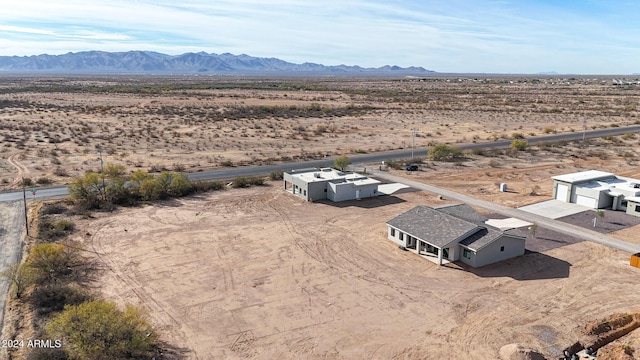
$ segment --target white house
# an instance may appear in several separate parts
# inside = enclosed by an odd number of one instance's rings
[[[304,169],[288,171],[283,174],[284,189],[308,201],[314,201],[324,199],[328,199],[336,202],[341,201],[366,198],[379,195],[378,190],[379,181],[360,174],[354,173],[349,174],[330,168],[312,168],[310,169]]]
[[[594,170],[586,171],[556,176],[551,177],[554,181],[553,194],[554,199],[570,203],[574,203],[596,209],[608,208],[614,210],[621,210],[633,215],[640,216],[640,211],[636,207],[640,202],[640,180],[619,176],[611,173]]]
[[[465,203],[456,205],[447,205],[435,208],[424,206],[418,206],[406,212],[387,222],[389,239],[410,251],[423,256],[433,256],[438,258],[438,263],[442,266],[443,260],[460,261],[473,267],[479,267],[525,254],[525,243],[526,235],[516,229],[502,229],[486,224],[487,219]]]

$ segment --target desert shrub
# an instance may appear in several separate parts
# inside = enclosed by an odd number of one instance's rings
[[[34,246],[25,265],[34,271],[34,281],[41,284],[47,283],[55,279],[58,280],[68,276],[72,273],[72,267],[76,261],[77,250],[70,248],[65,248],[65,246],[60,244],[47,243]]]
[[[265,178],[260,176],[252,176],[247,179],[247,181],[249,184],[250,185],[264,185]]]
[[[32,186],[33,184],[33,180],[31,178],[27,177],[26,177],[22,179],[21,184],[24,186]]]
[[[14,263],[8,266],[0,273],[0,277],[7,279],[11,282],[12,289],[15,293],[16,298],[21,298],[23,292],[38,280],[38,274],[34,270],[28,266]]]
[[[528,146],[528,141],[523,139],[515,139],[517,140],[513,140],[510,146],[513,150],[522,151],[526,150]]]
[[[124,166],[120,164],[107,164],[104,168],[104,174],[106,178],[110,179],[114,179],[122,177],[125,174],[126,170],[125,166]]]
[[[403,164],[401,162],[392,160],[384,161],[386,162],[384,163],[392,169],[396,170],[400,170],[403,168]]]
[[[531,190],[529,194],[531,196],[535,196],[539,195],[540,190],[541,190],[539,185],[534,185],[531,189]]]
[[[502,163],[502,162],[496,159],[491,159],[489,163],[489,166],[493,168],[497,168],[501,167]]]
[[[463,156],[463,154],[459,147],[449,146],[445,144],[440,144],[433,146],[429,149],[427,157],[429,160],[438,161],[453,161],[461,159]]]
[[[524,139],[525,137],[523,133],[517,132],[515,132],[511,134],[511,137],[514,139]]]
[[[185,166],[181,164],[178,163],[174,163],[173,166],[173,170],[176,172],[184,172],[185,170]]]
[[[54,318],[46,328],[50,336],[62,339],[66,350],[73,359],[114,359],[149,358],[157,346],[157,335],[140,310],[129,306],[123,311],[119,310],[114,303],[101,301],[90,301],[77,305],[65,306],[65,310]]]
[[[195,192],[202,192],[213,191],[222,190],[225,188],[225,184],[223,182],[219,181],[199,181],[191,183]]]
[[[55,348],[37,347],[33,347],[35,348],[30,348],[26,356],[26,360],[68,360],[69,358],[66,352],[63,348]]]
[[[148,201],[154,201],[160,199],[161,195],[162,189],[159,183],[156,179],[152,178],[148,178],[141,182],[140,186],[138,190],[140,195],[143,200]]]
[[[545,127],[543,130],[544,133],[547,134],[556,133],[558,132],[554,129],[556,128],[550,127]]]
[[[236,177],[232,182],[231,186],[234,188],[242,188],[249,187],[250,185],[248,179],[245,177]]]
[[[67,177],[68,175],[68,173],[64,168],[60,167],[55,167],[57,168],[53,170],[54,175],[62,177]]]
[[[106,199],[105,189],[103,187],[103,179],[99,174],[91,172],[80,178],[74,179],[68,187],[69,194],[73,200],[82,202],[88,205],[88,208],[99,207],[100,203],[105,201]]]
[[[346,155],[342,155],[334,160],[334,167],[339,170],[342,171],[344,171],[351,163],[349,159]]]
[[[36,183],[42,185],[47,185],[52,183],[53,182],[50,178],[46,177],[41,177],[36,180]]]
[[[64,205],[58,202],[54,203],[50,203],[43,205],[43,206],[40,211],[40,214],[43,215],[56,214],[60,214],[64,213],[67,209]]]
[[[606,160],[610,158],[609,154],[605,151],[601,149],[592,149],[588,151],[587,155],[591,157],[595,157],[600,159],[602,160]]]
[[[220,164],[221,166],[226,167],[233,167],[234,165],[232,161],[230,160],[223,160]]]
[[[635,139],[636,137],[636,135],[632,133],[624,133],[626,134],[622,135],[622,139],[624,140],[628,140]]]
[[[68,234],[75,229],[75,224],[68,220],[60,220],[55,223],[47,219],[41,219],[38,224],[38,237],[41,239],[50,241],[55,240]]]
[[[55,283],[43,286],[36,287],[29,297],[32,304],[36,307],[39,314],[44,315],[54,312],[62,311],[66,305],[78,305],[88,300],[89,296],[81,291],[68,285],[60,284]]]
[[[283,171],[279,170],[275,170],[271,172],[269,176],[270,179],[275,181],[276,180],[282,180],[284,175]]]
[[[110,202],[114,204],[121,205],[132,205],[136,203],[138,199],[136,195],[131,192],[129,188],[125,186],[125,180],[121,178],[117,178],[110,181],[106,189],[106,194]]]
[[[169,195],[178,197],[187,195],[193,193],[193,186],[186,174],[182,173],[173,173],[171,180],[168,187],[168,191]]]

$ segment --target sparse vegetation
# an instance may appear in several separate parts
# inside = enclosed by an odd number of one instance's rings
[[[523,139],[515,139],[517,140],[513,140],[510,146],[513,150],[522,151],[526,150],[528,147],[528,141]]]
[[[343,155],[335,159],[334,163],[334,167],[339,170],[342,171],[344,171],[351,163],[350,159],[345,155]]]
[[[283,179],[283,175],[284,175],[283,171],[277,170],[275,170],[271,172],[269,176],[272,181],[281,180]]]
[[[72,358],[79,359],[127,359],[150,358],[157,346],[158,336],[141,311],[133,307],[128,307],[123,311],[119,310],[114,303],[99,301],[90,301],[75,305],[67,305],[61,313],[54,317],[47,327],[48,333],[62,340],[67,345],[65,349]]]
[[[434,161],[454,161],[459,160],[463,158],[463,154],[460,148],[446,145],[447,144],[440,144],[431,147],[428,152],[427,159]]]

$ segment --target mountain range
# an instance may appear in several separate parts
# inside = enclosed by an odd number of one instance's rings
[[[97,75],[110,74],[171,75],[256,75],[309,76],[322,75],[345,76],[423,76],[436,73],[421,67],[411,67],[385,66],[377,68],[367,68],[343,65],[331,66],[307,62],[300,64],[291,63],[275,58],[263,58],[246,55],[220,54],[202,52],[177,55],[169,55],[156,52],[144,51],[112,52],[96,51],[88,51],[58,55],[10,56],[0,56],[0,73],[25,74],[76,74]]]

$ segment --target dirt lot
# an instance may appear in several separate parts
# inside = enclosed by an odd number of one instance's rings
[[[399,249],[386,239],[385,221],[418,204],[443,204],[433,196],[417,192],[341,204],[307,203],[282,191],[279,182],[271,186],[220,192],[196,198],[166,202],[137,209],[122,209],[112,216],[82,222],[77,235],[104,265],[99,290],[119,303],[145,306],[165,339],[182,348],[190,359],[248,358],[265,359],[281,358],[340,359],[367,358],[390,359],[497,358],[501,346],[515,342],[530,345],[551,356],[575,341],[583,324],[612,313],[636,310],[640,295],[636,290],[638,270],[628,265],[628,255],[589,242],[579,242],[468,272],[456,266],[441,267]]]

